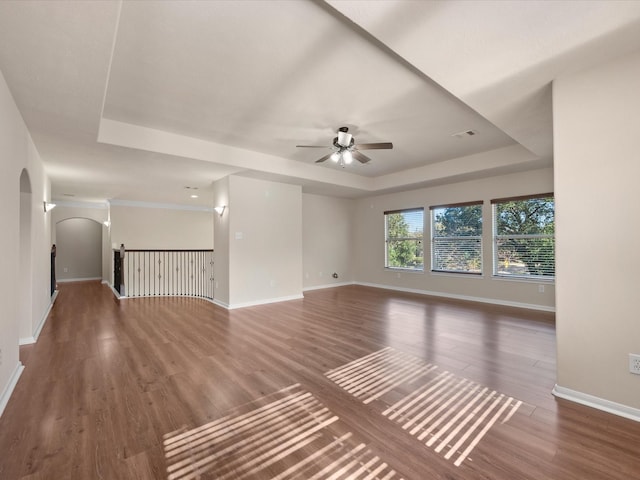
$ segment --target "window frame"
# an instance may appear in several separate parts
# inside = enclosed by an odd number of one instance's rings
[[[484,202],[481,200],[440,205],[430,206],[431,244],[431,272],[438,274],[469,275],[478,276],[482,276],[484,271],[484,264],[483,260],[484,254],[484,244],[483,240],[484,224]],[[473,239],[479,241],[479,252],[478,257],[480,264],[479,271],[465,270],[452,270],[436,268],[436,261],[437,249],[436,247],[437,239],[443,239],[446,238],[453,240],[468,240]],[[436,211],[448,208],[462,208],[465,207],[480,207],[480,217],[481,231],[479,235],[459,235],[444,237],[436,237],[435,231],[436,229],[436,219],[435,215]]]
[[[415,207],[403,209],[384,211],[384,251],[384,268],[390,270],[399,270],[405,272],[424,272],[424,207]],[[422,245],[422,263],[420,267],[401,266],[389,265],[389,251],[390,241],[416,241]],[[420,237],[389,237],[388,218],[389,215],[398,214],[411,213],[412,212],[420,212],[422,219],[422,228]]]
[[[492,215],[492,275],[497,278],[504,280],[543,282],[555,282],[555,206],[556,208],[554,192],[548,192],[546,193],[491,199]],[[527,273],[525,274],[510,274],[499,271],[500,264],[499,259],[499,247],[498,242],[505,239],[549,239],[553,240],[553,275],[544,275]],[[504,203],[525,201],[549,198],[553,199],[553,214],[554,234],[518,234],[506,235],[498,234],[498,227],[497,206]]]

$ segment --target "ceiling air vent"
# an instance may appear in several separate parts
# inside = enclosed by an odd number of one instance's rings
[[[477,132],[473,130],[465,130],[467,131],[463,131],[452,134],[451,136],[455,137],[460,138],[471,136],[473,136],[477,134]]]

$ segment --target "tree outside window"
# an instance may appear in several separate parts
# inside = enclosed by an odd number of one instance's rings
[[[554,199],[552,194],[537,195],[537,196],[492,200],[494,223],[494,275],[505,276],[554,279],[555,275],[555,246]]]
[[[422,208],[411,209],[385,212],[386,250],[386,257],[385,268],[391,268],[419,270],[424,270],[423,230],[424,218],[424,211]]]
[[[470,203],[431,207],[432,229],[432,271],[456,273],[465,273],[478,274],[482,273],[482,201]]]

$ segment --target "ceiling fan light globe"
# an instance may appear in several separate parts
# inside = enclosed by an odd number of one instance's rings
[[[351,164],[353,160],[353,157],[351,152],[347,150],[343,152],[342,156],[345,163],[346,164]]]
[[[334,162],[338,162],[338,161],[340,157],[340,153],[339,152],[335,152],[331,155],[330,159]]]

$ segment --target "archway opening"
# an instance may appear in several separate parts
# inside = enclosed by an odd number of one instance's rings
[[[58,282],[92,280],[102,279],[102,224],[92,219],[77,217],[62,220],[56,224],[56,278]]]
[[[18,254],[19,262],[18,274],[19,296],[19,331],[21,340],[28,339],[33,336],[32,313],[32,265],[31,242],[32,192],[30,177],[26,169],[23,169],[20,176],[19,237],[19,250]]]

